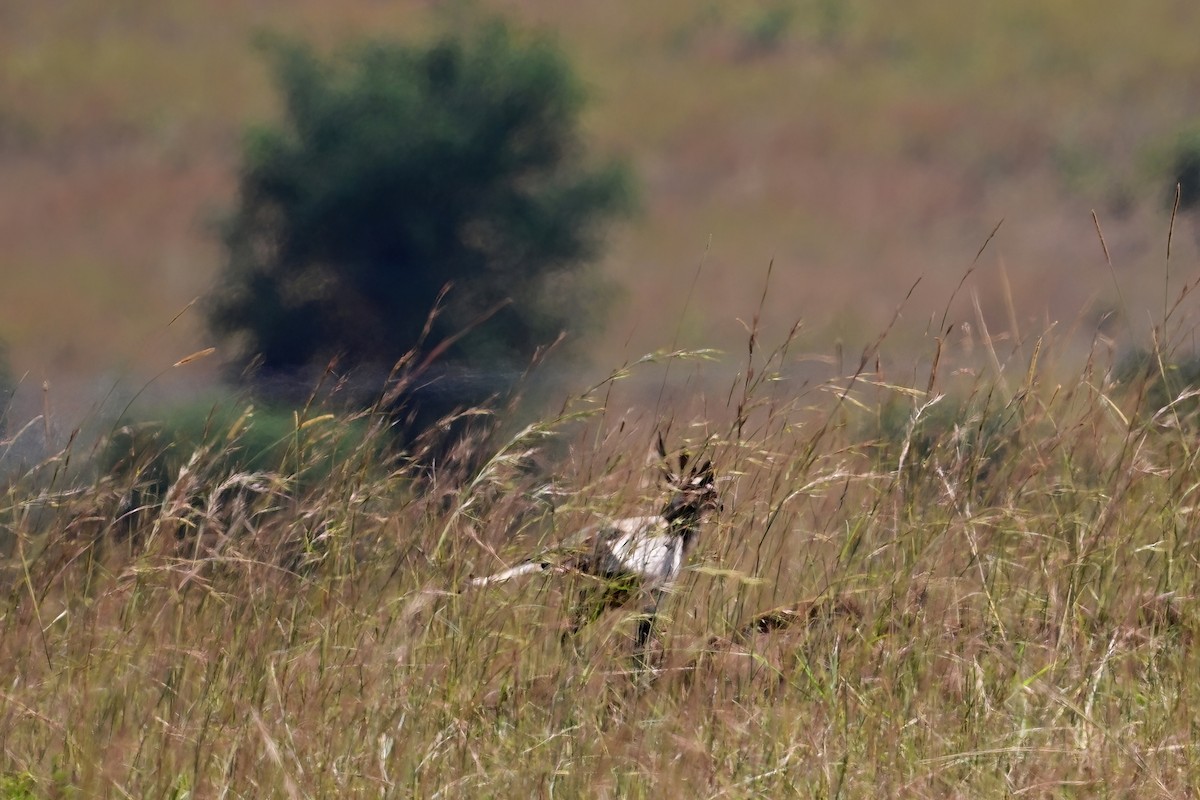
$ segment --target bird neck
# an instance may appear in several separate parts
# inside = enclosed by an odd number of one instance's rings
[[[677,512],[673,517],[664,513],[664,517],[667,521],[670,533],[681,537],[687,542],[693,538],[699,526],[699,514],[694,510],[688,510],[684,512]]]
[[[661,516],[673,527],[680,524],[694,524],[699,518],[699,508],[687,498],[682,496],[677,496],[667,503],[661,512]]]

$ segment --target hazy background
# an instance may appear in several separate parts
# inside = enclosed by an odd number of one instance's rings
[[[926,353],[943,312],[967,345],[964,321],[978,331],[974,294],[992,337],[1029,341],[1054,324],[1086,349],[1099,328],[1117,350],[1148,343],[1149,328],[1196,270],[1196,223],[1179,219],[1168,270],[1169,185],[1164,153],[1200,115],[1200,6],[1187,0],[985,0],[965,5],[926,0],[887,4],[855,1],[568,3],[531,1],[474,5],[556,36],[593,94],[585,125],[594,152],[628,157],[641,182],[643,214],[614,234],[603,266],[626,290],[588,367],[603,373],[648,350],[677,345],[718,347],[740,355],[772,261],[774,266],[762,320],[768,345],[802,319],[801,347],[828,356],[844,345],[852,368],[859,349],[882,331],[914,282],[922,279],[885,346],[884,360],[900,364]],[[192,303],[208,289],[223,258],[211,221],[232,204],[241,135],[247,123],[274,118],[276,99],[266,62],[251,44],[264,29],[301,37],[328,49],[356,35],[419,37],[453,14],[474,13],[436,3],[296,0],[244,3],[180,0],[171,3],[78,1],[0,4],[0,330],[26,406],[38,409],[43,381],[55,409],[85,408],[115,383],[135,389],[159,373],[153,392],[192,392],[215,381],[220,355],[171,371],[174,361],[214,343]],[[1000,220],[1002,224],[953,304],[954,289]],[[1092,220],[1095,210],[1113,261],[1110,271]]]

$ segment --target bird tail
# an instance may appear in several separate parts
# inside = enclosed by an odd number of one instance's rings
[[[493,575],[470,579],[468,586],[482,586],[505,582],[513,578],[528,574],[545,571],[551,565],[535,562],[526,562]]]

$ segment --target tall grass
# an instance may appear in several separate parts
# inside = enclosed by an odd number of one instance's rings
[[[166,488],[127,502],[145,477],[135,469],[67,480],[69,449],[10,481],[0,506],[6,560],[0,614],[0,797],[622,796],[775,797],[1185,795],[1200,778],[1193,733],[1200,671],[1195,652],[1199,465],[1187,389],[1158,408],[1147,402],[1172,371],[1181,329],[1164,324],[1153,367],[1123,385],[1103,348],[1067,373],[1049,335],[1008,346],[987,339],[969,356],[956,333],[938,339],[929,372],[907,386],[884,375],[876,345],[852,373],[802,387],[786,377],[799,358],[790,339],[766,352],[754,336],[734,384],[645,407],[630,403],[621,379],[666,365],[668,377],[702,384],[706,353],[668,353],[631,366],[503,442],[382,457],[383,418],[366,412],[348,425],[317,411],[296,417],[289,451],[273,469],[241,470],[215,442],[234,448],[246,419],[220,419],[223,429],[169,470]],[[598,518],[647,512],[662,501],[649,444],[660,429],[671,443],[715,459],[725,509],[707,529],[684,584],[668,602],[648,671],[630,660],[633,608],[606,616],[583,631],[574,649],[559,642],[575,587],[563,576],[466,591],[465,578],[508,564]]]

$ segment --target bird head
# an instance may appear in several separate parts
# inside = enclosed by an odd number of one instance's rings
[[[686,451],[679,454],[676,464],[672,464],[666,453],[665,445],[660,432],[657,442],[658,452],[663,462],[663,472],[667,483],[675,491],[662,512],[663,517],[671,522],[682,519],[698,520],[708,513],[717,512],[722,508],[717,491],[712,462],[708,459],[697,465]]]

